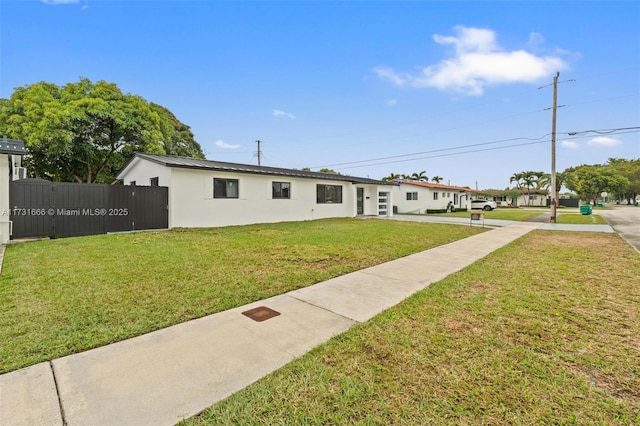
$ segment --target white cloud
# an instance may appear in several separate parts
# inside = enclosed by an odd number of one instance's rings
[[[533,32],[529,34],[529,36],[528,45],[530,49],[535,50],[543,46],[544,42],[544,38],[542,34],[535,32]]]
[[[392,106],[396,105],[397,104],[397,100],[395,99],[391,99],[387,100],[387,105]]]
[[[40,0],[44,3],[48,5],[54,5],[69,4],[78,3],[82,0]]]
[[[569,141],[562,141],[560,145],[561,145],[561,147],[569,149],[576,149],[580,146],[577,143]]]
[[[387,80],[396,85],[420,88],[436,88],[440,90],[451,90],[469,95],[482,95],[486,86],[519,82],[532,83],[551,76],[553,72],[568,68],[567,62],[557,56],[538,56],[523,50],[505,51],[498,44],[493,30],[455,26],[456,36],[443,36],[437,34],[433,36],[435,42],[442,45],[450,45],[454,47],[454,54],[436,64],[425,67],[417,74],[402,73],[385,66],[375,67],[374,71],[381,78]],[[537,44],[542,41],[542,35],[533,32],[530,36],[530,42]]]
[[[613,138],[607,137],[595,137],[586,143],[590,146],[596,146],[611,147],[616,146],[622,143],[621,141]]]
[[[274,109],[272,113],[275,118],[284,118],[295,119],[296,117],[291,113],[285,111]]]
[[[217,140],[215,143],[215,144],[218,148],[225,149],[236,149],[240,148],[240,145],[237,145],[229,144],[221,140]]]

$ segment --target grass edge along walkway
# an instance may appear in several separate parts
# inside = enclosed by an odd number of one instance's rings
[[[640,281],[627,272],[640,269],[640,256],[615,234],[535,231],[439,282],[365,323],[357,326],[216,405],[181,425],[243,424],[639,424],[640,411]]]

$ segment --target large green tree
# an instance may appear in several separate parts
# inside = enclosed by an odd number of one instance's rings
[[[87,79],[81,79],[76,83],[70,83],[63,86],[42,82],[17,88],[9,99],[3,99],[0,103],[0,134],[24,141],[28,151],[25,162],[31,173],[38,177],[59,181],[69,181],[90,183],[103,182],[112,182],[116,173],[133,153],[140,152],[180,155],[205,158],[199,145],[193,138],[188,126],[181,123],[164,107],[149,103],[139,96],[123,93],[115,84],[104,81],[92,82]]]
[[[151,102],[149,105],[152,111],[158,115],[160,120],[160,129],[162,136],[160,142],[166,154],[179,156],[201,158],[205,158],[200,146],[195,140],[193,134],[188,126],[178,120],[173,113],[166,108],[160,105]]]
[[[625,193],[630,183],[628,179],[621,174],[611,165],[581,165],[581,166],[566,169],[565,172],[571,172],[573,176],[573,181],[567,185],[568,189],[574,191],[583,199],[589,203],[593,202],[594,204],[602,192],[607,192],[613,194],[620,194]]]
[[[619,199],[625,199],[629,205],[633,199],[634,201],[640,192],[640,158],[631,160],[616,158],[610,158],[607,164],[611,165],[616,171],[629,180],[629,184],[624,192],[616,194]]]

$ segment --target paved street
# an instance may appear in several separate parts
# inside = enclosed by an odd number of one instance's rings
[[[616,232],[620,234],[629,244],[636,248],[636,250],[640,251],[640,207],[621,205],[607,205],[608,209],[604,210],[598,210],[596,213],[600,215],[606,219]]]

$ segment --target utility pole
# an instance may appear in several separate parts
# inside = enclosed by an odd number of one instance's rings
[[[559,75],[558,71],[553,80],[553,96],[552,119],[551,146],[551,188],[552,192],[551,203],[551,212],[550,223],[556,223],[556,218],[558,199],[558,195],[556,189],[556,123],[557,101],[557,88]]]
[[[260,140],[256,140],[257,146],[257,152],[258,166],[261,166],[261,142]]]

